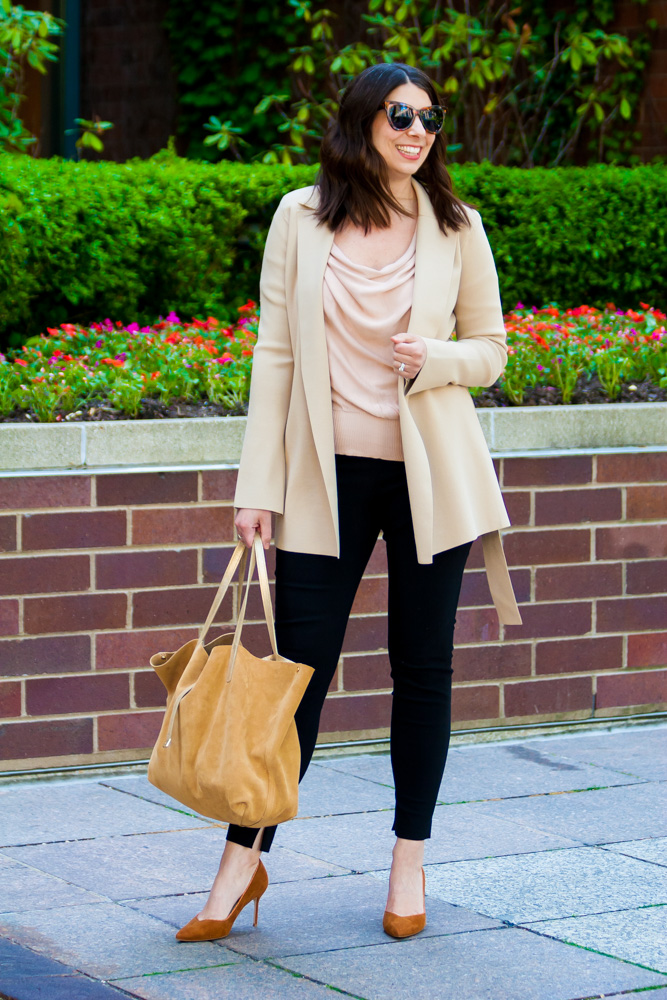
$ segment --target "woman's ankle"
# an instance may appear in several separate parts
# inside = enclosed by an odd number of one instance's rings
[[[222,856],[221,863],[221,868],[227,868],[228,867],[237,869],[256,868],[261,856],[260,848],[248,847],[228,841]]]
[[[421,868],[423,866],[424,850],[424,841],[409,840],[401,838],[397,838],[392,851],[392,866]]]

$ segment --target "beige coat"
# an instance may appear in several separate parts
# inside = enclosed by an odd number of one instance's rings
[[[418,558],[421,563],[430,563],[434,554],[482,536],[488,580],[501,623],[521,623],[497,529],[510,525],[492,462],[468,388],[494,384],[504,367],[508,354],[495,263],[478,211],[468,209],[473,226],[445,235],[440,230],[426,191],[417,182],[418,213],[414,291],[409,331],[425,338],[428,356],[417,378],[407,383],[398,375],[400,427]],[[322,299],[323,278],[334,235],[326,225],[318,226],[314,217],[315,188],[294,190],[282,199],[271,224],[266,243],[260,283],[261,317],[254,359],[249,413],[235,498],[235,506],[276,511],[276,544],[285,550],[339,556],[339,546],[332,407]],[[457,341],[450,339],[456,325]]]

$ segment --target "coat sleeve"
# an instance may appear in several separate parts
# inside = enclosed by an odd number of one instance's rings
[[[472,211],[471,225],[463,230],[460,237],[461,273],[458,294],[454,310],[456,321],[456,341],[425,338],[427,356],[422,368],[416,377],[406,388],[406,395],[432,388],[452,384],[467,386],[490,386],[497,380],[505,366],[507,358],[506,337],[496,268],[490,246],[479,213]]]
[[[285,487],[285,452],[284,437],[293,378],[294,362],[287,312],[285,270],[289,209],[282,201],[274,215],[266,240],[260,279],[260,318],[257,342],[254,353],[248,414],[234,503],[235,507],[269,510],[283,514]]]

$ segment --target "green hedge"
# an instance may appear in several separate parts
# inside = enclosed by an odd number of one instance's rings
[[[182,316],[230,315],[232,307],[257,296],[262,247],[270,217],[283,193],[312,182],[316,168],[192,162],[165,152],[147,161],[89,163],[0,156],[0,339],[11,346],[62,321],[87,323],[105,318],[147,323],[173,309]],[[451,167],[458,194],[479,207],[496,257],[505,309],[511,309],[518,301],[539,306],[555,300],[564,308],[584,303],[600,306],[611,300],[621,307],[636,307],[640,300],[665,309],[665,234],[667,230],[667,166],[625,168],[604,166],[529,170],[469,164]]]

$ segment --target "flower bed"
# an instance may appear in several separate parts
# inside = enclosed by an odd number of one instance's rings
[[[0,358],[0,420],[48,422],[242,414],[246,411],[258,317],[257,304],[248,300],[233,325],[225,327],[214,317],[185,322],[173,313],[147,328],[108,320],[85,327],[67,323],[31,340],[20,350]],[[586,305],[562,311],[554,304],[540,309],[520,304],[505,316],[509,347],[508,367],[494,387],[471,390],[478,407],[633,401],[662,401],[667,399],[667,337],[664,314],[642,302],[639,310],[618,311],[611,302],[603,311]]]

